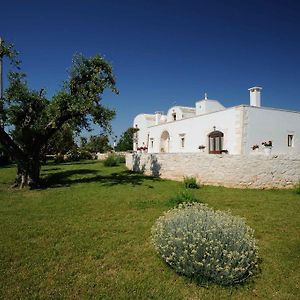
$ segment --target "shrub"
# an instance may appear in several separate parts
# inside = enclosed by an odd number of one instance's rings
[[[56,154],[54,160],[55,163],[62,163],[66,160],[64,160],[64,155],[62,154]]]
[[[104,166],[112,167],[113,166],[118,166],[119,164],[119,160],[117,156],[115,155],[109,155],[104,161]]]
[[[125,163],[126,162],[125,155],[118,155],[118,159],[119,163]]]
[[[176,194],[172,197],[169,199],[169,203],[173,205],[174,206],[176,206],[182,203],[187,202],[185,203],[199,202],[197,198],[194,195],[187,191],[183,191]]]
[[[199,183],[198,185],[197,181],[195,177],[184,177],[184,182],[183,180],[185,188],[190,189],[198,189],[199,187]]]
[[[200,203],[183,203],[178,207],[167,212],[161,217],[156,222],[152,229],[152,241],[157,251],[167,263],[179,273],[200,280],[210,280],[223,285],[229,285],[244,281],[248,277],[257,269],[257,263],[258,259],[256,242],[253,236],[253,230],[247,226],[242,218],[236,217],[224,212],[212,210],[205,205]]]
[[[299,183],[296,185],[295,190],[296,194],[300,195],[300,180]]]
[[[90,160],[94,159],[92,154],[88,151],[84,150],[80,150],[78,153],[79,160]]]
[[[67,161],[79,161],[80,159],[80,154],[78,150],[77,149],[73,149],[69,151],[66,154]]]

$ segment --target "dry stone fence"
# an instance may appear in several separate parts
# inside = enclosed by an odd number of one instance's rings
[[[300,179],[300,156],[278,155],[230,155],[226,154],[218,155],[212,155],[201,153],[161,153],[157,154],[139,153],[128,153],[126,156],[126,165],[128,169],[139,172],[143,172],[148,175],[158,176],[168,179],[182,180],[184,176],[193,176],[197,178],[200,183],[212,185],[220,185],[228,187],[253,188],[286,188],[293,187]]]

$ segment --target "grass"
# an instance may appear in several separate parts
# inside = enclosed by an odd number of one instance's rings
[[[150,229],[157,218],[173,205],[167,200],[182,190],[182,183],[154,178],[128,172],[123,165],[115,167],[104,167],[101,162],[93,161],[44,166],[42,172],[45,184],[43,189],[33,191],[27,190],[10,190],[9,186],[16,174],[13,166],[0,169],[0,299],[27,299],[46,298],[54,299],[69,298],[86,299],[90,298],[105,299],[298,299],[300,292],[300,196],[291,190],[243,190],[204,186],[200,189],[193,190],[193,194],[211,207],[224,210],[230,209],[232,213],[247,218],[247,224],[254,228],[260,249],[261,265],[261,273],[243,285],[228,288],[215,285],[200,285],[177,274],[165,265],[155,252],[150,242]]]
[[[201,202],[195,195],[188,190],[187,189],[173,195],[169,200],[170,205],[176,207],[180,204],[185,202],[189,203],[196,202]]]

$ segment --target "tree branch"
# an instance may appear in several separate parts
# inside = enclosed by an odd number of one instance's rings
[[[79,112],[75,112],[73,113],[67,114],[60,117],[55,120],[55,122],[49,122],[45,129],[45,133],[42,135],[37,139],[37,144],[35,144],[39,147],[43,147],[52,136],[58,131],[59,131],[66,122],[69,121],[74,118],[82,117],[83,114]],[[54,123],[56,125],[53,127]]]

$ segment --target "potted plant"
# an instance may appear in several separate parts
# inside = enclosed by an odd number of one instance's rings
[[[253,152],[254,151],[256,154],[259,150],[259,145],[258,144],[254,144],[251,148]]]
[[[267,142],[265,141],[266,142],[262,142],[262,144],[264,147],[264,151],[266,155],[270,155],[271,153],[272,148],[273,144],[271,140]]]
[[[143,153],[147,153],[148,152],[148,148],[146,146],[142,147],[142,149]]]
[[[226,149],[222,150],[221,149],[221,154],[224,153],[224,154],[228,154],[230,152]]]
[[[142,146],[137,148],[137,152],[142,153],[147,153],[148,152],[148,148],[146,146]]]
[[[204,151],[206,147],[207,146],[201,145],[198,147],[199,151],[200,149],[203,153]]]

